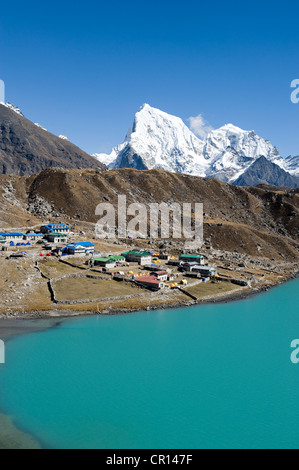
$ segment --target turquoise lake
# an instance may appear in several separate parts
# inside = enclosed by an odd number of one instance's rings
[[[98,316],[79,318],[65,321],[59,327],[17,337],[7,343],[6,364],[0,366],[0,410],[14,417],[15,424],[40,440],[46,448],[106,448],[110,449],[135,448],[299,448],[299,366],[291,363],[291,341],[299,337],[298,279],[263,294],[241,301],[224,304],[197,306],[181,309],[102,317]]]

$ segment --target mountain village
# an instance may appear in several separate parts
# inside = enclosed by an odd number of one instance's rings
[[[204,247],[202,251],[186,252],[181,245],[171,241],[161,241],[156,244],[152,240],[130,239],[110,243],[97,240],[92,232],[75,229],[64,223],[48,223],[25,233],[14,231],[0,232],[0,262],[3,274],[4,285],[11,282],[10,295],[3,293],[0,312],[6,316],[14,316],[20,313],[18,302],[22,303],[24,311],[34,316],[49,311],[50,316],[69,314],[71,310],[89,313],[110,313],[114,311],[133,311],[141,308],[148,310],[166,306],[189,305],[204,301],[216,301],[244,295],[251,287],[266,288],[278,277],[279,269],[276,273],[259,262],[240,262],[240,257],[218,252]],[[37,289],[37,282],[40,294],[34,295],[33,291]],[[28,277],[24,283],[24,274]],[[28,291],[32,293],[32,297],[28,296]]]

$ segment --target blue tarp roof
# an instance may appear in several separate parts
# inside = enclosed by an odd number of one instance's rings
[[[0,235],[4,237],[9,236],[24,236],[24,234],[15,232],[10,232],[12,233],[0,233]]]
[[[28,237],[29,236],[42,236],[43,238],[44,234],[38,233],[28,233],[24,235]]]
[[[88,247],[94,247],[94,244],[88,241],[84,242],[77,242],[73,244],[77,246]]]
[[[67,245],[67,248],[81,248],[79,247],[86,248],[91,248],[95,246],[92,243],[88,242],[83,242],[81,243],[72,243],[71,245]]]
[[[75,249],[80,247],[85,248],[90,248],[95,246],[90,242],[77,242],[79,243],[75,243],[68,245],[67,244],[67,248],[70,248]]]

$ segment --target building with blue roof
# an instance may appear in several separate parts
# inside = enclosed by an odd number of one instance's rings
[[[64,254],[73,255],[86,255],[93,254],[95,248],[93,243],[87,241],[85,242],[77,242],[66,246],[64,250]]]
[[[69,233],[70,229],[66,224],[48,224],[41,227],[41,233],[46,234],[54,233],[67,234]]]
[[[7,232],[9,233],[2,232],[1,234],[0,232],[0,236],[5,239],[6,242],[22,242],[24,239],[24,235],[23,233],[15,232]]]
[[[94,244],[88,241],[84,242],[77,242],[72,244],[74,245],[81,246],[87,248],[94,248]]]

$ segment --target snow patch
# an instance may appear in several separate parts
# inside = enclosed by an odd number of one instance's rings
[[[23,117],[24,117],[24,116],[20,109],[16,106],[10,103],[6,103],[2,102],[0,104],[3,105],[9,109],[10,109],[16,113],[17,114]]]
[[[35,125],[43,130],[48,132],[46,128],[41,125],[37,123],[34,123]]]

